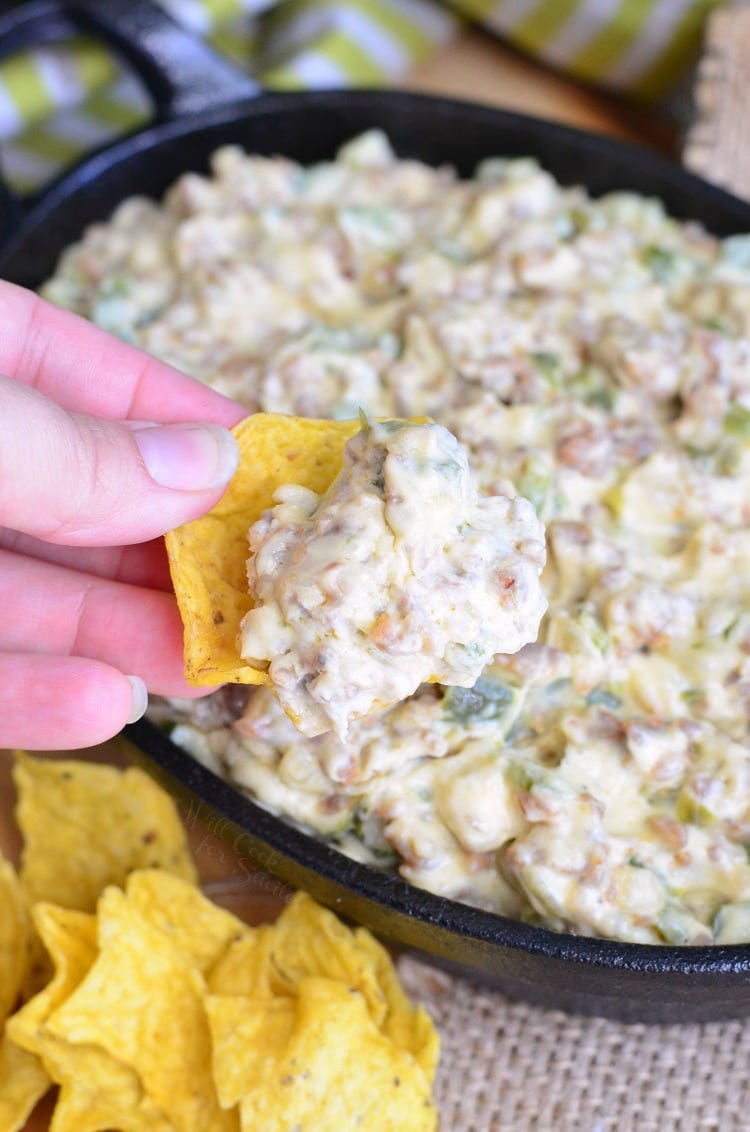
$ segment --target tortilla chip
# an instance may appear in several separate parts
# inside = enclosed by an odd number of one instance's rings
[[[8,1022],[8,1032],[27,1058],[26,1077],[30,1080],[41,1073],[45,1091],[52,1082],[60,1086],[50,1132],[97,1132],[115,1128],[122,1132],[170,1132],[173,1128],[150,1098],[145,1096],[142,1084],[136,1072],[96,1045],[70,1042],[54,1033],[49,1023],[55,1012],[81,984],[97,958],[97,920],[95,916],[40,902],[32,908],[32,916],[40,938],[50,955],[54,971],[51,981]]]
[[[212,995],[271,998],[275,995],[272,986],[273,973],[272,964],[272,955],[276,937],[276,927],[272,925],[263,925],[257,928],[246,927],[240,936],[233,941],[207,975],[207,988]]]
[[[135,1072],[98,1046],[70,1042],[48,1035],[46,1061],[60,1089],[49,1132],[109,1132],[113,1129],[123,1132],[175,1132],[175,1127],[144,1092],[141,1081]]]
[[[53,1077],[47,1058],[48,1046],[45,1025],[50,1014],[79,984],[92,964],[96,955],[96,922],[94,916],[41,903],[32,908],[33,924],[52,962],[53,976],[46,986],[7,1021],[4,1060],[0,1067],[0,1128],[5,1128],[2,1118],[4,1101],[10,1108],[15,1103],[18,1112],[28,1114],[36,1102],[50,1087]],[[3,1068],[11,1080],[7,1101],[3,1078]]]
[[[20,819],[28,841],[21,881],[7,865],[0,873],[0,927],[0,981],[6,1011],[15,1002],[26,961],[26,940],[33,934],[51,974],[46,985],[8,1019],[0,1051],[0,1132],[19,1132],[38,1099],[54,1084],[60,1087],[49,1132],[251,1132],[284,1132],[302,1126],[326,1132],[355,1126],[365,1132],[432,1132],[437,1122],[431,1088],[437,1054],[437,1034],[423,1010],[413,1008],[400,987],[388,953],[362,928],[353,931],[303,893],[296,894],[275,924],[252,928],[210,901],[195,886],[183,841],[172,831],[157,846],[169,865],[183,864],[191,880],[157,868],[132,868],[154,841],[148,831],[179,823],[169,798],[141,772],[21,756],[16,767]],[[33,903],[28,918],[24,899],[57,885],[62,899],[95,906],[95,914],[45,901]],[[99,894],[96,886],[112,874],[124,881],[125,890],[111,885]]]
[[[0,857],[0,1034],[6,1018],[15,1007],[22,986],[25,980],[29,959],[30,927],[16,872],[9,862]]]
[[[304,892],[297,892],[274,925],[261,928],[251,937],[246,934],[231,945],[208,977],[208,990],[213,995],[243,995],[248,997],[295,996],[303,978],[321,976],[337,980],[362,993],[374,1023],[395,1045],[411,1054],[422,1067],[431,1082],[434,1078],[439,1056],[439,1037],[430,1017],[422,1007],[414,1007],[401,987],[394,965],[386,949],[364,928],[349,929],[334,913],[318,904]]]
[[[15,1014],[7,1021],[7,1032],[15,1043],[32,1053],[43,1056],[44,1046],[44,1026],[52,1011],[76,989],[92,966],[97,954],[95,916],[45,903],[39,903],[32,908],[32,918],[40,939],[51,961],[53,973],[49,982]]]
[[[428,1013],[421,1005],[414,1007],[401,986],[396,969],[387,951],[366,929],[356,928],[353,933],[358,949],[368,960],[386,1002],[386,1012],[380,1026],[383,1033],[399,1047],[410,1052],[421,1066],[430,1081],[434,1080],[439,1059],[440,1041],[438,1033]]]
[[[100,893],[108,884],[123,884],[131,870],[156,866],[196,883],[197,879],[184,828],[172,799],[147,774],[137,768],[124,769],[81,761],[45,759],[18,753],[13,773],[19,796],[16,814],[24,839],[20,876],[21,890],[27,902],[48,901],[79,911],[93,912]]]
[[[212,1041],[213,1070],[221,1105],[225,1108],[230,1108],[240,1103],[248,1092],[271,1082],[277,1064],[283,1057],[293,1032],[297,1010],[296,1000],[289,998],[256,999],[245,996],[207,996],[206,1005]]]
[[[216,964],[232,942],[247,930],[243,922],[205,897],[198,888],[179,878],[155,869],[136,872],[130,875],[126,884],[126,893],[129,906],[140,914],[146,922],[165,933],[174,945],[182,951],[186,959],[204,973]]]
[[[272,985],[276,993],[293,993],[302,978],[313,975],[321,975],[340,980],[354,987],[363,994],[375,1023],[398,1044],[423,1059],[426,1069],[429,1065],[433,1074],[437,1062],[438,1042],[436,1033],[425,1011],[413,1006],[400,985],[394,965],[387,951],[365,928],[349,929],[334,913],[318,904],[304,892],[297,892],[276,923],[272,959]]]
[[[214,1054],[214,1073],[223,1103],[239,1101],[242,1132],[287,1132],[291,1128],[313,1128],[318,1132],[334,1132],[355,1127],[362,1132],[432,1132],[438,1123],[428,1075],[408,1052],[397,1047],[376,1027],[362,993],[337,980],[314,976],[301,979],[296,998],[271,1001],[223,997],[207,999]]]
[[[321,494],[330,486],[341,468],[344,445],[361,427],[360,421],[329,421],[259,413],[243,420],[233,431],[240,449],[240,465],[223,498],[210,513],[173,531],[165,537],[174,589],[184,626],[185,676],[188,683],[197,686],[227,683],[268,684],[267,672],[251,667],[240,655],[237,642],[241,619],[251,607],[246,570],[249,529],[274,502],[275,491],[284,484],[299,484]]]
[[[388,1004],[370,955],[359,947],[355,934],[332,912],[318,904],[304,892],[297,892],[276,922],[271,964],[273,969],[272,984],[275,993],[294,994],[303,978],[317,975],[338,980],[362,992],[375,1025],[382,1026],[388,1012]]]
[[[135,1072],[152,1103],[178,1129],[193,1132],[236,1132],[237,1115],[221,1111],[211,1071],[211,1044],[204,1004],[205,981],[185,952],[167,933],[149,922],[121,890],[111,887],[102,894],[97,908],[99,955],[83,981],[47,1021],[49,1033],[70,1043],[96,1045]]]
[[[0,1129],[4,1132],[18,1132],[23,1129],[30,1114],[39,1100],[45,1095],[52,1083],[39,1058],[18,1046],[6,1035],[0,1038]]]

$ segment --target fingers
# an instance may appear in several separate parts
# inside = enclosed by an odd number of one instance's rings
[[[0,550],[0,653],[34,654],[50,657],[77,656],[99,661],[124,673],[133,673],[143,679],[151,692],[170,696],[193,697],[202,693],[185,683],[183,675],[183,628],[174,595],[110,581],[43,562],[35,561]]]
[[[108,738],[145,709],[145,682],[153,692],[184,697],[202,693],[186,685],[182,673],[182,625],[173,595],[167,592],[168,573],[162,544],[149,541],[208,510],[218,501],[237,464],[236,444],[225,430],[246,415],[240,406],[79,319],[10,284],[0,282],[0,375],[0,417],[0,547],[11,546],[17,553],[0,548],[0,745],[54,748],[87,746]]]
[[[0,524],[40,539],[69,545],[98,546],[128,544],[148,540],[206,512],[217,502],[237,465],[237,447],[231,434],[219,426],[190,423],[161,426],[133,423],[125,424],[67,412],[35,390],[0,375]]]
[[[171,591],[172,585],[169,566],[163,539],[159,538],[145,543],[128,546],[90,548],[65,546],[43,541],[7,528],[0,527],[0,548],[35,559],[64,566],[74,570],[125,583],[160,590]]]
[[[0,747],[32,749],[76,749],[102,742],[118,733],[126,723],[140,717],[146,705],[145,691],[140,682],[99,661],[75,657],[44,657],[32,655],[0,653]]]
[[[26,289],[0,281],[0,372],[32,386],[70,411],[82,412],[109,419],[132,419],[170,422],[202,419],[230,428],[246,415],[246,411],[204,385],[111,336],[77,315],[58,309]]]

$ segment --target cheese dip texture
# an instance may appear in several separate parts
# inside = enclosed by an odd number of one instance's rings
[[[448,430],[435,424],[383,422],[368,424],[346,444],[342,470],[324,497],[295,484],[278,489],[277,505],[250,528],[249,590],[256,604],[241,622],[241,654],[256,667],[266,661],[274,693],[300,732],[311,737],[332,729],[345,740],[351,721],[411,696],[426,681],[471,687],[497,652],[514,653],[535,638],[546,606],[539,579],[545,558],[544,530],[529,502],[519,497],[480,497],[473,482],[465,453]]]
[[[472,689],[428,683],[393,708],[351,723],[347,736],[301,737],[267,689],[224,688],[205,700],[160,705],[175,726],[172,739],[270,808],[359,858],[389,868],[432,892],[556,929],[647,943],[750,942],[750,238],[713,239],[698,224],[673,221],[657,201],[622,192],[591,199],[583,189],[561,186],[532,160],[488,159],[470,179],[393,155],[383,135],[370,133],[345,146],[335,160],[308,168],[227,148],[215,154],[211,176],[184,175],[162,202],[128,200],[65,255],[46,295],[254,408],[317,417],[432,417],[459,438],[482,494],[530,499],[547,529],[548,557],[542,580],[549,607],[536,642],[492,661]]]

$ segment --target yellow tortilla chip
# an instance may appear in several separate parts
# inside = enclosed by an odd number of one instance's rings
[[[372,946],[361,947],[359,937],[330,911],[322,907],[304,892],[297,892],[277,920],[271,964],[274,974],[273,986],[277,994],[293,994],[303,978],[313,975],[319,975],[338,980],[361,991],[376,1026],[381,1027],[388,1016],[390,1005],[380,979],[382,961],[390,966],[388,955],[367,931],[361,935],[371,941]],[[404,994],[404,1001],[409,1011],[414,1010]]]
[[[434,1078],[439,1056],[439,1037],[427,1012],[421,1007],[414,1007],[400,985],[394,965],[387,951],[365,928],[351,930],[332,912],[318,904],[304,892],[297,892],[277,921],[271,964],[273,986],[277,993],[293,992],[304,977],[318,975],[334,978],[355,988],[362,993],[374,1022],[391,1041],[414,1056],[430,1079]]]
[[[135,1072],[98,1046],[71,1042],[47,1035],[45,1061],[60,1089],[49,1132],[109,1132],[113,1129],[123,1132],[175,1132],[175,1127],[144,1092],[141,1081]]]
[[[216,964],[230,944],[247,930],[243,922],[205,897],[198,888],[179,878],[155,869],[139,871],[131,874],[126,884],[126,893],[129,906],[141,915],[145,921],[165,933],[174,945],[184,953],[185,958],[203,973]]]
[[[51,1033],[45,1022],[39,1025],[34,1044],[41,1054],[41,1058],[15,1045],[14,1086],[20,1091],[22,1078],[28,1082],[27,1090],[35,1086],[34,1102],[54,1083],[60,1090],[55,1106],[50,1132],[104,1132],[116,1128],[121,1132],[172,1132],[174,1127],[144,1092],[140,1079],[133,1070],[96,1045],[70,1042]],[[0,1127],[5,1132],[5,1125],[2,1121],[3,1107],[0,1100]],[[3,1082],[0,1062],[0,1097]],[[27,1059],[26,1063],[18,1062],[20,1055]]]
[[[40,939],[51,960],[53,973],[49,982],[17,1012],[8,1019],[7,1032],[15,1043],[32,1053],[43,1056],[44,1044],[44,1025],[52,1011],[74,991],[92,966],[97,954],[95,916],[45,903],[37,903],[32,910],[32,918]]]
[[[362,993],[337,980],[316,976],[302,978],[295,999],[269,1001],[238,998],[208,998],[207,1005],[214,1051],[214,1072],[224,1104],[239,1100],[242,1132],[287,1132],[291,1128],[313,1128],[318,1132],[334,1132],[355,1127],[362,1132],[433,1132],[438,1122],[428,1075],[408,1052],[399,1048],[377,1029]]]
[[[115,1128],[123,1132],[171,1132],[173,1127],[145,1093],[137,1074],[105,1050],[87,1043],[72,1043],[54,1034],[48,1024],[56,1009],[63,1004],[83,981],[98,957],[96,916],[40,902],[33,907],[32,916],[39,935],[52,960],[54,974],[49,983],[8,1021],[8,1032],[27,1061],[18,1065],[19,1053],[15,1058],[15,1068],[30,1083],[37,1082],[36,1100],[54,1081],[60,1088],[50,1132],[97,1132]]]
[[[187,682],[196,686],[227,683],[268,684],[267,672],[252,668],[240,655],[237,641],[241,619],[251,606],[246,573],[249,528],[274,502],[275,491],[282,485],[295,483],[322,494],[330,485],[340,470],[345,443],[361,428],[360,421],[327,421],[259,413],[245,419],[233,431],[240,449],[240,465],[223,498],[210,513],[167,534],[166,543],[174,589],[184,626],[185,674]]]
[[[205,982],[188,955],[164,931],[150,923],[119,888],[110,887],[101,896],[97,910],[99,955],[82,982],[48,1019],[47,1028],[52,1035],[69,1043],[96,1045],[135,1072],[152,1103],[178,1129],[193,1132],[237,1132],[237,1114],[221,1110],[211,1071],[210,1035],[204,1006]]]
[[[216,1006],[218,996],[233,996],[253,1003],[253,1016],[242,1023],[245,1043],[253,1044],[252,1033],[263,1034],[262,1002],[296,999],[304,982],[311,978],[327,978],[361,995],[373,1024],[396,1050],[404,1053],[418,1065],[430,1085],[435,1077],[439,1054],[439,1036],[425,1009],[413,1006],[400,986],[396,970],[385,948],[364,928],[349,929],[332,913],[303,892],[297,892],[274,925],[257,929],[253,935],[246,934],[232,943],[208,976],[211,1027],[236,1016],[232,1005]],[[230,1095],[239,1098],[233,1091],[234,1073],[243,1078],[237,1063],[226,1050],[223,1065],[225,1093],[218,1087],[224,1104]],[[250,1059],[262,1078],[267,1066],[261,1052],[262,1040],[259,1036],[256,1053],[246,1049],[242,1062],[246,1076],[250,1071]],[[269,1017],[270,1039],[275,1042],[283,1028],[281,1017],[290,1017],[282,1012]]]
[[[432,1081],[436,1071],[439,1055],[439,1037],[427,1012],[421,1007],[414,1007],[400,985],[395,967],[386,949],[364,928],[349,929],[334,913],[318,904],[304,892],[298,891],[273,925],[248,930],[231,945],[206,978],[211,995],[242,995],[254,998],[296,995],[303,977],[322,976],[338,980],[362,993],[375,1025],[396,1045],[412,1054]]]
[[[221,1104],[225,1108],[230,1108],[240,1103],[247,1093],[271,1081],[278,1062],[282,1060],[294,1029],[297,1010],[296,1000],[289,998],[256,999],[245,996],[207,996],[206,1005],[212,1041],[213,1071]]]
[[[49,1089],[52,1083],[39,1058],[18,1046],[6,1034],[0,1040],[0,1129],[4,1132],[17,1132],[25,1126],[27,1119],[37,1103]]]
[[[21,756],[16,767],[20,819],[28,840],[22,881],[0,861],[0,976],[6,1012],[16,1000],[29,936],[34,936],[51,972],[47,984],[8,1019],[0,1048],[0,1132],[19,1132],[35,1104],[54,1083],[59,1090],[49,1132],[251,1132],[283,1132],[303,1126],[326,1132],[355,1126],[365,1132],[432,1132],[437,1120],[431,1094],[438,1037],[424,1010],[413,1008],[400,987],[388,953],[363,929],[352,930],[302,892],[294,897],[275,924],[252,928],[206,898],[192,882],[192,868],[174,831],[158,846],[170,866],[187,861],[191,880],[157,868],[134,868],[161,812],[154,796],[166,802],[165,821],[179,823],[169,798],[141,772]],[[32,904],[29,917],[24,900],[59,883],[62,898],[95,907],[95,914],[43,900]],[[113,874],[126,885],[97,891],[97,883]]]
[[[231,996],[243,996],[257,998],[272,998],[274,994],[271,986],[273,977],[272,956],[276,935],[276,927],[272,925],[263,925],[255,929],[247,927],[230,945],[207,975],[207,984],[209,992],[214,995]]]
[[[421,1005],[414,1007],[401,986],[396,969],[387,951],[366,929],[356,928],[353,932],[358,948],[368,959],[386,1002],[386,1012],[380,1027],[383,1033],[399,1047],[411,1053],[432,1082],[438,1066],[440,1047],[439,1035],[428,1013]]]
[[[9,862],[0,857],[0,1034],[5,1020],[14,1008],[25,979],[29,958],[30,927],[16,872]]]
[[[388,1004],[371,956],[359,947],[355,934],[332,912],[318,904],[304,892],[297,892],[276,922],[271,962],[272,970],[272,985],[275,993],[294,994],[302,978],[317,975],[339,980],[361,992],[376,1025],[381,1026],[388,1012]]]
[[[103,889],[110,884],[123,884],[131,870],[156,866],[194,882],[198,879],[191,859],[185,831],[173,800],[144,772],[137,768],[122,769],[78,760],[54,760],[18,754],[13,773],[19,796],[16,814],[24,839],[20,876],[21,890],[27,902],[46,901],[81,911],[92,912]]]
[[[5,1046],[0,1065],[0,1095],[10,1108],[15,1104],[19,1113],[27,1113],[52,1084],[52,1074],[46,1056],[48,1043],[44,1027],[51,1011],[69,995],[81,981],[96,957],[96,922],[94,916],[40,903],[32,909],[34,925],[51,959],[54,973],[47,985],[7,1021]],[[3,1073],[9,1076],[8,1096],[7,1100]],[[2,1118],[4,1111],[0,1101],[0,1128],[5,1128]]]

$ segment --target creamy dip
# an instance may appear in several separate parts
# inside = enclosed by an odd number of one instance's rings
[[[346,444],[341,472],[323,497],[295,484],[280,488],[276,504],[249,531],[248,586],[255,605],[241,622],[241,655],[256,667],[266,666],[277,698],[300,732],[311,737],[332,729],[345,740],[351,721],[411,696],[426,681],[471,687],[497,652],[514,653],[535,638],[546,606],[539,579],[545,557],[544,531],[530,503],[520,497],[480,496],[473,482],[466,455],[454,437],[443,426],[390,421],[369,423]]]
[[[161,203],[131,199],[66,253],[45,294],[253,407],[313,416],[433,417],[459,438],[483,494],[531,499],[547,529],[548,559],[542,582],[550,606],[536,642],[490,663],[473,689],[424,684],[407,701],[351,725],[345,743],[334,733],[303,739],[267,690],[223,689],[205,701],[160,706],[176,724],[172,738],[273,810],[329,839],[345,852],[392,869],[430,891],[554,928],[641,942],[750,942],[750,238],[713,239],[698,224],[675,222],[657,201],[621,191],[593,200],[581,189],[561,186],[531,159],[488,159],[471,179],[395,157],[382,134],[369,133],[345,146],[335,160],[308,168],[227,148],[215,154],[211,176],[184,175]]]

